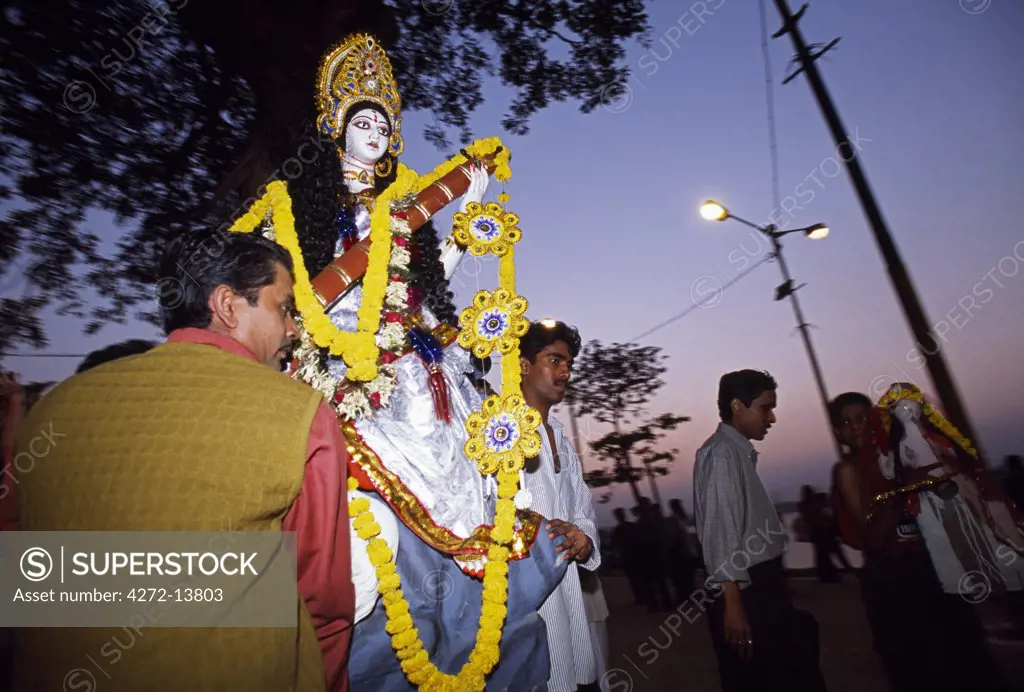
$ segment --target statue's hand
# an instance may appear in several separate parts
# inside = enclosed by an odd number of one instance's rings
[[[489,181],[489,174],[485,166],[476,162],[469,163],[469,168],[471,179],[469,186],[460,203],[460,211],[465,213],[469,204],[473,202],[480,203],[482,201],[487,189]]]
[[[489,175],[485,166],[472,161],[468,166],[471,178],[469,186],[460,203],[460,212],[465,213],[469,204],[474,202],[481,203],[488,187]],[[442,247],[441,260],[444,267],[446,280],[450,280],[454,274],[465,253],[463,249],[459,248],[450,235]]]

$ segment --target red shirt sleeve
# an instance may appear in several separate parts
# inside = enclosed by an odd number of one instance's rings
[[[0,530],[18,530],[20,523],[17,487],[18,482],[15,476],[16,437],[24,416],[20,401],[16,403],[12,398],[8,402],[8,408],[0,434]]]
[[[347,455],[343,436],[335,416],[325,402],[315,415],[309,434],[307,463],[300,493],[284,519],[283,530],[296,532],[298,588],[312,617],[322,651],[328,692],[334,692],[347,689],[347,662],[355,604],[355,594],[351,579],[350,532],[347,502]]]
[[[2,465],[2,471],[0,471],[0,531],[19,530],[19,519],[17,489],[17,482],[14,476],[13,455],[3,454]]]

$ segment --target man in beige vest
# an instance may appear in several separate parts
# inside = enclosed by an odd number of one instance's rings
[[[127,638],[128,628],[16,630],[15,690],[69,690],[68,673],[84,669],[107,691],[345,691],[347,658],[354,610],[346,490],[346,451],[336,419],[319,393],[279,372],[295,338],[292,261],[283,248],[256,235],[218,231],[193,234],[174,240],[161,266],[159,290],[167,342],[145,353],[122,358],[70,378],[39,402],[23,425],[18,450],[26,449],[36,429],[51,426],[64,436],[31,470],[18,476],[22,531],[296,531],[298,553],[297,628],[145,628],[113,661],[103,659],[104,643]],[[84,677],[70,687],[86,689]]]

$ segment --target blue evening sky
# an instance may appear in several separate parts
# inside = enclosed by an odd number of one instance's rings
[[[800,483],[825,487],[834,452],[789,302],[772,302],[780,271],[774,263],[763,264],[722,293],[718,291],[764,256],[768,245],[739,223],[705,223],[696,212],[703,199],[714,198],[753,222],[777,221],[795,227],[825,221],[833,230],[825,241],[786,237],[786,255],[810,323],[831,396],[851,389],[877,396],[893,378],[910,379],[932,390],[921,360],[908,352],[915,346],[849,179],[837,166],[835,147],[804,77],[778,87],[793,50],[787,38],[769,44],[774,77],[781,194],[788,210],[773,210],[759,10],[756,2],[707,0],[691,7],[718,8],[700,19],[686,2],[660,0],[650,4],[653,28],[651,49],[630,45],[631,94],[612,106],[583,116],[570,104],[554,104],[534,118],[529,136],[503,138],[513,152],[509,208],[521,215],[524,238],[518,247],[518,290],[530,300],[530,317],[554,316],[577,326],[585,340],[627,341],[703,299],[703,306],[641,340],[662,347],[669,357],[666,384],[653,401],[652,414],[670,411],[693,417],[670,441],[681,453],[669,476],[659,480],[663,497],[682,497],[690,507],[693,452],[716,426],[715,394],[720,373],[745,366],[769,370],[779,382],[778,422],[760,446],[760,472],[777,500],[795,499]],[[1024,317],[1024,180],[1019,167],[1024,157],[1024,46],[1017,35],[1024,24],[1024,5],[1016,0],[817,0],[801,22],[808,42],[843,41],[819,64],[848,130],[859,134],[861,160],[932,323],[946,322],[944,351],[990,460],[1024,451],[1024,368],[1020,367]],[[157,337],[147,325],[114,326],[86,339],[75,320],[51,319],[51,353],[82,353],[131,336]],[[426,116],[407,114],[405,163],[424,172],[444,157],[420,136]],[[496,263],[466,260],[453,281],[461,308],[478,288],[496,285]],[[73,372],[77,359],[9,359],[5,365],[29,381],[64,377]],[[508,95],[495,83],[472,123],[477,138],[498,134]],[[598,516],[629,501],[625,489],[617,489]],[[780,25],[773,3],[768,2],[770,32]],[[583,437],[602,432],[583,419]]]

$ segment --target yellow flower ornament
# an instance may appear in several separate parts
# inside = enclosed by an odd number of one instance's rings
[[[502,354],[508,354],[517,347],[519,338],[526,334],[529,328],[529,322],[524,316],[528,304],[525,298],[504,289],[498,289],[492,293],[484,290],[478,292],[474,297],[473,304],[460,314],[458,343],[479,358],[487,358],[495,348]]]
[[[519,218],[515,213],[505,212],[501,204],[491,202],[486,205],[471,201],[467,206],[466,212],[457,212],[453,218],[453,236],[457,243],[466,248],[473,256],[481,256],[491,252],[499,257],[504,256],[523,235],[518,227]]]
[[[289,252],[295,265],[295,295],[308,362],[301,360],[295,375],[329,397],[341,418],[353,420],[385,406],[395,386],[395,362],[409,347],[393,317],[412,318],[405,282],[409,257],[407,241],[412,232],[402,212],[424,190],[471,159],[490,159],[497,182],[504,183],[511,179],[510,152],[497,137],[469,144],[463,151],[423,176],[398,163],[395,180],[378,196],[370,220],[370,244],[356,331],[341,330],[328,316],[305,266],[285,182],[268,183],[266,192],[230,229],[241,233],[261,230]],[[468,659],[456,674],[443,673],[430,661],[404,594],[394,552],[383,539],[367,498],[353,494],[347,499],[352,526],[366,546],[386,614],[386,631],[409,683],[421,691],[484,692],[489,674],[499,662],[503,629],[507,618],[508,568],[516,521],[514,501],[524,458],[540,453],[540,416],[518,395],[490,398],[481,413],[473,414],[466,430],[475,430],[466,446],[479,452],[471,456],[481,468],[497,472],[498,498],[483,577],[482,608],[476,640]],[[463,215],[462,245],[478,256],[491,252],[500,257],[499,282],[503,293],[484,296],[476,310],[490,352],[496,348],[502,351],[502,391],[520,392],[518,337],[527,302],[515,293],[514,244],[520,239],[519,218],[502,209],[509,196],[503,192],[499,197],[501,204],[476,205]],[[370,36],[353,36],[323,59],[319,93],[326,102],[318,104],[325,126],[336,134],[345,103],[375,95],[386,100],[395,97],[388,108],[397,124],[400,101],[395,84],[381,86],[390,73],[386,55]],[[348,365],[343,382],[326,370],[317,349],[326,347]],[[334,84],[351,67],[365,71],[352,84]],[[401,137],[396,123],[390,144],[394,156],[401,152]],[[349,477],[349,491],[356,493],[359,482]],[[361,47],[346,53],[345,45]],[[485,307],[499,312],[484,315]]]
[[[536,456],[542,447],[538,432],[541,422],[540,412],[527,405],[522,396],[517,394],[508,394],[501,396],[493,395],[484,402],[481,411],[472,413],[467,420],[466,427],[469,438],[464,447],[468,457],[477,462],[480,472],[486,476],[497,472],[516,473],[522,468],[525,458]]]
[[[917,386],[904,383],[894,383],[875,405],[880,411],[884,425],[888,431],[891,424],[891,410],[902,400],[909,400],[918,403],[921,407],[923,416],[937,429],[974,459],[978,459],[978,453],[970,441],[937,410],[927,402],[921,389]]]

